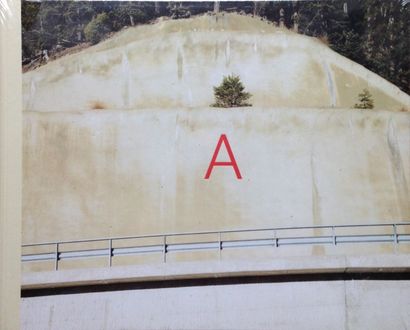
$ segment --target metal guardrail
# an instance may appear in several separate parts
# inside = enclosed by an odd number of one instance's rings
[[[111,267],[113,259],[118,256],[155,253],[161,255],[164,263],[167,259],[167,254],[182,251],[214,250],[219,251],[220,257],[223,249],[229,249],[255,247],[277,247],[291,245],[332,245],[360,243],[410,243],[410,222],[401,222],[399,223],[367,224],[325,226],[291,227],[213,231],[194,232],[118,237],[40,243],[22,245],[23,251],[21,262],[53,261],[55,270],[58,270],[60,261],[66,259],[90,258],[103,257],[107,258],[107,266]],[[133,244],[125,246],[115,246],[116,244],[139,239],[151,239],[161,241],[154,244]],[[82,248],[72,249],[66,248],[73,245],[82,245],[103,243],[106,247],[86,249]],[[263,237],[253,238],[230,238],[226,236],[261,233]],[[26,249],[49,247],[48,251],[39,253],[23,253]],[[215,238],[206,241],[198,240],[198,236],[211,236]],[[172,242],[172,239],[189,238],[189,242]],[[312,235],[296,235],[304,231],[313,231]],[[328,231],[328,235],[315,234],[319,231]],[[377,229],[383,232],[371,233],[371,229]],[[357,233],[358,229],[369,231],[364,233]],[[288,232],[295,233],[289,237]],[[348,232],[338,233],[343,230]],[[408,228],[407,232],[403,229]]]

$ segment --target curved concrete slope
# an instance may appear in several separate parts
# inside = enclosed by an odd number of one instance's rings
[[[214,110],[207,108],[192,110],[167,110],[86,112],[72,114],[27,112],[24,122],[24,156],[23,235],[25,242],[36,242],[155,233],[333,224],[410,221],[409,187],[410,169],[410,123],[408,114],[379,111],[292,109],[256,109]],[[227,135],[243,178],[239,181],[231,168],[215,168],[209,181],[203,179],[219,137],[222,132]],[[228,159],[224,148],[220,149],[219,161]]]
[[[253,95],[251,102],[255,107],[347,107],[352,107],[357,101],[357,96],[364,88],[368,88],[374,97],[376,108],[394,110],[410,107],[410,97],[376,74],[336,53],[316,39],[279,29],[259,19],[235,14],[226,14],[222,16],[201,16],[186,20],[164,21],[151,25],[140,26],[123,31],[107,41],[76,54],[59,59],[24,75],[24,109],[30,111],[75,111],[100,108],[114,109],[206,107],[213,103],[213,87],[221,82],[222,76],[233,73],[240,76],[247,90]]]

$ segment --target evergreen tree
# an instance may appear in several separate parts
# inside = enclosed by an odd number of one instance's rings
[[[359,102],[361,103],[356,103],[354,106],[354,108],[359,109],[373,109],[374,107],[374,101],[373,101],[371,93],[366,89],[364,89],[362,93],[359,94]]]
[[[327,40],[331,48],[343,55],[361,64],[390,81],[406,92],[410,94],[410,23],[410,1],[398,0],[315,0],[311,1],[256,2],[230,1],[220,3],[220,10],[243,12],[250,14],[254,13],[275,22],[279,21],[279,9],[284,8],[285,26],[291,27],[293,13],[298,12],[299,18],[299,32]],[[161,15],[169,15],[169,2],[123,1],[49,1],[34,2],[22,0],[22,47],[23,63],[27,64],[38,58],[43,50],[51,51],[71,47],[84,42],[86,26],[89,40],[96,42],[112,31],[118,31],[124,27],[148,22]],[[194,15],[212,11],[213,2],[187,2],[183,5]],[[96,30],[96,21],[87,26],[101,14],[107,14],[108,18],[103,25],[99,22],[101,31]]]
[[[251,106],[251,104],[245,102],[251,97],[251,94],[244,91],[245,89],[239,77],[240,76],[230,75],[228,76],[224,76],[221,85],[214,88],[215,103],[211,106],[227,108],[232,107],[236,107]]]
[[[147,16],[144,12],[141,3],[137,2],[120,2],[118,6],[115,8],[111,14],[111,17],[114,24],[113,25],[114,30],[118,30],[124,26],[133,26],[139,23],[147,22]]]
[[[347,13],[344,12],[344,2],[339,0],[333,0],[329,1],[314,1],[303,3],[300,9],[300,29],[302,33],[318,37],[324,37],[328,39],[331,45],[335,48],[341,48],[344,43],[345,34],[349,27],[349,22]]]
[[[366,42],[364,46],[366,57],[366,64],[370,69],[399,86],[408,93],[410,93],[410,73],[409,69],[410,63],[410,56],[409,52],[410,46],[409,29],[410,7],[409,3],[405,4],[400,0],[383,1],[379,0],[366,0],[367,8],[366,14],[367,28],[365,34],[365,38]]]
[[[85,27],[84,32],[87,41],[92,42],[90,43],[95,44],[98,43],[110,30],[111,32],[109,16],[105,13],[100,13]]]

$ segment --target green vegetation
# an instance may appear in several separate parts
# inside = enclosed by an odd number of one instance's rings
[[[280,11],[282,7],[284,25],[290,29],[295,21],[292,17],[298,12],[298,32],[304,34],[316,37],[328,42],[331,48],[392,82],[410,95],[410,23],[410,0],[392,0],[388,1],[378,0],[314,0],[312,1],[250,1],[239,2],[223,1],[219,3],[219,10],[259,16],[277,25],[281,18]],[[81,44],[87,41],[96,42],[112,32],[118,31],[125,27],[150,22],[161,16],[178,19],[213,11],[215,2],[186,2],[182,3],[159,1],[48,1],[35,2],[23,0],[22,11],[23,65],[39,61],[40,54],[46,49],[51,56],[61,50]]]
[[[224,108],[237,107],[251,106],[251,104],[245,102],[251,97],[251,94],[244,91],[245,88],[240,80],[239,76],[230,75],[228,76],[224,76],[221,85],[217,87],[214,87],[214,91],[215,103],[211,106],[216,107],[220,107]]]
[[[410,27],[408,23],[410,18],[410,1],[392,0],[388,1],[378,0],[331,0],[327,1],[305,1],[299,10],[300,18],[299,32],[316,37],[326,36],[330,47],[341,54],[364,66],[393,83],[410,95],[410,37]]]
[[[373,101],[371,93],[366,89],[364,89],[362,93],[359,94],[359,103],[354,104],[354,108],[359,109],[373,109],[374,107],[374,101]]]
[[[88,23],[84,30],[84,32],[86,40],[94,44],[98,43],[110,30],[110,21],[108,16],[106,13],[103,13],[99,14]]]

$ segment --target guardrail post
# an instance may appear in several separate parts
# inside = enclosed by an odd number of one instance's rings
[[[56,243],[55,252],[55,269],[57,272],[58,268],[59,254],[59,243]]]
[[[112,265],[112,254],[113,256],[112,251],[113,253],[112,244],[112,239],[109,239],[109,267],[113,266]]]
[[[394,237],[394,241],[397,245],[398,243],[398,239],[397,228],[396,224],[393,224]]]
[[[219,232],[219,259],[221,260],[222,245],[221,234],[221,232]]]
[[[332,231],[333,241],[333,245],[336,246],[336,241],[335,228],[336,227],[332,226]]]
[[[278,247],[279,246],[278,241],[276,230],[275,229],[274,234],[275,247]]]
[[[166,263],[166,258],[167,248],[166,239],[166,235],[164,235],[163,238],[163,262]]]

